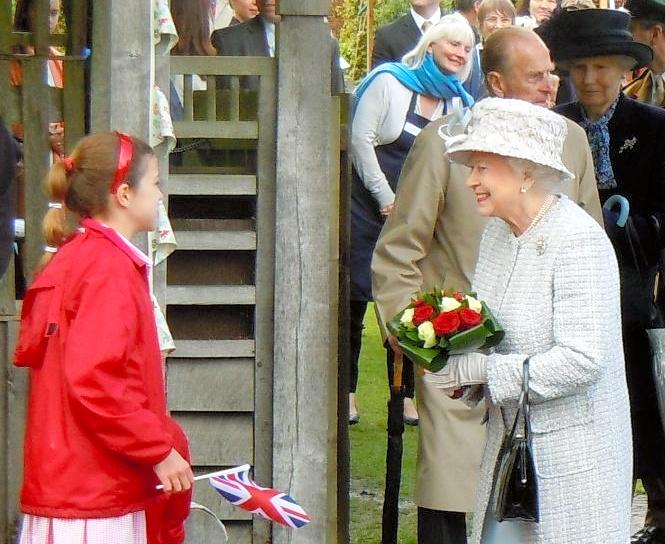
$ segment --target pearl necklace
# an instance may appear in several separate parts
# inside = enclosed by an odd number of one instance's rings
[[[550,194],[545,200],[539,209],[536,215],[533,220],[529,226],[519,237],[523,237],[529,233],[530,231],[534,229],[536,225],[540,222],[549,210],[553,204],[556,198],[555,195]]]

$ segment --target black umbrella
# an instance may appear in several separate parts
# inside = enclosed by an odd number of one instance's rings
[[[403,414],[405,392],[405,388],[403,384],[403,372],[413,372],[413,364],[404,365],[403,356],[396,354],[394,359],[393,372],[391,379],[390,398],[388,402],[387,437],[386,466],[385,488],[382,521],[382,544],[397,544],[400,488],[403,450],[404,419]]]

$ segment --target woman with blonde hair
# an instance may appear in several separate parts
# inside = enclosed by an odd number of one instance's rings
[[[474,34],[468,22],[460,14],[451,14],[444,17],[425,32],[416,47],[404,56],[401,63],[395,62],[382,64],[369,73],[355,90],[351,144],[353,171],[351,218],[351,339],[352,345],[350,415],[350,422],[355,423],[358,419],[355,403],[355,390],[358,376],[357,363],[360,351],[363,319],[368,302],[372,300],[370,265],[374,248],[385,219],[391,213],[400,173],[407,155],[418,133],[431,121],[439,118],[451,110],[454,102],[459,101],[460,106],[471,106],[473,99],[462,86],[472,68],[470,53],[474,46]],[[405,404],[405,422],[417,425],[417,414],[410,399]],[[413,380],[407,379],[408,396],[413,397]],[[392,350],[388,350],[389,368],[392,363]]]

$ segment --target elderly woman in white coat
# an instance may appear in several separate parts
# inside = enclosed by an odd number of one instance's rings
[[[619,273],[614,251],[602,228],[574,203],[556,192],[557,183],[572,178],[559,158],[567,129],[561,116],[521,101],[489,98],[475,105],[468,132],[448,140],[449,158],[473,168],[466,185],[475,193],[480,214],[491,217],[483,236],[473,287],[493,310],[506,331],[506,337],[493,353],[452,356],[442,371],[425,377],[450,394],[461,387],[482,392],[488,408],[487,440],[482,463],[472,543],[491,544],[626,544],[629,540],[632,463],[630,419],[621,334]],[[495,467],[507,426],[513,422],[522,385],[522,362],[530,357],[530,396],[533,451],[539,490],[540,522],[495,521],[492,503]]]

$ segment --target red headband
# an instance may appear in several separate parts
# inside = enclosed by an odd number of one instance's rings
[[[124,133],[116,132],[119,140],[119,152],[118,161],[113,182],[110,189],[111,194],[115,194],[122,183],[125,182],[133,157],[133,142],[130,136]]]

